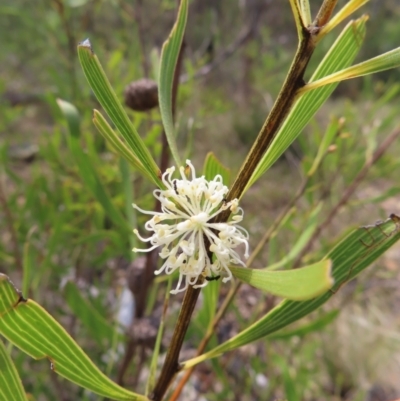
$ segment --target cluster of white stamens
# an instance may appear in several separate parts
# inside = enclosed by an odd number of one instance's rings
[[[188,286],[201,287],[207,285],[208,281],[195,285],[200,275],[210,278],[222,275],[224,283],[233,278],[229,268],[229,264],[238,264],[245,266],[234,249],[241,244],[245,245],[245,257],[248,258],[248,232],[237,224],[243,219],[243,210],[239,208],[237,198],[227,203],[225,199],[228,189],[222,182],[222,178],[219,174],[211,181],[207,181],[204,176],[196,178],[195,169],[188,159],[186,162],[191,171],[191,180],[186,177],[184,167],[180,168],[181,179],[173,179],[174,167],[167,169],[163,175],[162,180],[166,188],[165,190],[155,190],[154,195],[161,203],[161,212],[144,211],[134,204],[135,208],[142,212],[153,216],[145,225],[146,230],[154,232],[152,236],[146,239],[140,236],[137,230],[133,231],[143,242],[150,242],[152,246],[148,249],[132,249],[136,252],[148,252],[158,247],[162,247],[159,255],[166,261],[154,274],[159,274],[163,272],[170,274],[179,268],[179,279],[176,289],[170,292],[175,293],[186,290]],[[233,216],[229,222],[223,223],[211,223],[213,218],[226,209],[230,209]],[[209,251],[214,255],[212,261],[209,256]]]

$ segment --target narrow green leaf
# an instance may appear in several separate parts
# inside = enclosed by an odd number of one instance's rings
[[[93,122],[96,127],[101,135],[111,144],[115,151],[117,151],[119,155],[126,159],[131,165],[137,169],[158,187],[163,188],[163,184],[160,178],[153,175],[149,173],[143,165],[135,155],[126,145],[120,138],[117,134],[111,127],[103,116],[98,110],[94,110],[93,115]]]
[[[389,198],[394,197],[398,197],[398,196],[400,193],[400,187],[391,187],[386,191],[373,198],[368,198],[368,203],[381,203]],[[365,199],[362,200],[365,201]]]
[[[93,112],[93,122],[96,127],[103,138],[107,140],[118,153],[119,155],[123,157],[127,160],[136,168],[140,171],[144,173],[146,171],[143,165],[135,155],[125,144],[119,137],[118,135],[111,127],[104,117],[98,110],[94,109]]]
[[[2,340],[0,338],[0,399],[10,401],[28,401],[27,397],[22,384],[21,380],[15,367],[6,349]]]
[[[302,96],[297,101],[286,119],[280,128],[270,147],[255,170],[246,188],[248,189],[271,167],[302,131],[320,107],[328,98],[336,87],[337,83],[325,86]],[[359,19],[349,22],[322,61],[315,72],[310,81],[312,82],[351,64],[358,52],[363,42],[365,35],[365,24],[368,17],[364,16]]]
[[[230,266],[230,269],[233,275],[239,279],[257,288],[283,298],[294,300],[305,300],[313,298],[325,292],[331,288],[334,283],[330,274],[331,270],[331,261],[328,259],[308,266],[297,269],[278,271],[273,271]]]
[[[366,4],[369,0],[350,0],[342,7],[326,25],[322,27],[318,35],[317,40],[319,41],[328,33],[338,25],[346,19],[358,9],[362,6]]]
[[[337,308],[320,317],[310,323],[301,326],[293,330],[279,331],[270,335],[268,335],[268,339],[281,340],[287,340],[295,336],[302,337],[308,334],[316,331],[320,331],[336,319],[340,312]]]
[[[129,401],[148,401],[147,397],[129,391],[119,386],[113,382],[99,370],[59,323],[48,314],[40,305],[29,299],[24,299],[21,294],[13,285],[7,276],[0,274],[0,334],[17,347],[35,359],[47,358],[50,362],[50,368],[67,379],[97,394],[114,400]]]
[[[315,310],[330,299],[345,283],[353,278],[373,262],[400,239],[400,217],[393,215],[387,220],[370,226],[362,227],[353,231],[328,253],[327,258],[331,259],[333,263],[332,271],[335,284],[333,288],[322,295],[311,300],[301,302],[288,300],[284,300],[262,318],[234,337],[205,354],[184,363],[185,369],[205,360],[216,356],[262,338],[283,328]]]
[[[97,343],[105,348],[107,344],[109,345],[114,335],[114,328],[90,303],[80,292],[75,283],[68,281],[64,288],[65,300],[70,308],[90,333],[92,338],[97,341]]]
[[[303,23],[300,6],[299,5],[298,0],[289,0],[294,18],[298,36],[300,42],[301,38],[302,40],[303,34]]]
[[[300,89],[299,94],[306,93],[329,84],[341,82],[341,81],[355,78],[376,73],[395,68],[400,67],[400,47],[380,55],[376,57],[358,64],[334,73],[312,82]]]
[[[160,111],[164,127],[170,150],[175,162],[178,167],[182,165],[178,152],[176,141],[173,113],[172,95],[174,74],[178,59],[183,39],[188,13],[188,0],[181,0],[178,12],[177,19],[167,40],[163,45],[162,49],[159,73],[158,85],[159,89],[159,103]]]
[[[78,45],[78,54],[80,62],[87,80],[98,100],[125,140],[127,145],[134,154],[153,178],[153,182],[157,181],[160,174],[159,168],[135,128],[111,86],[105,73],[97,57],[94,52],[88,39]]]
[[[210,181],[214,179],[217,174],[221,175],[223,180],[224,185],[229,186],[231,173],[229,169],[222,165],[222,164],[216,157],[213,152],[209,152],[206,157],[204,162],[203,171],[204,176],[205,175],[206,179]]]
[[[57,99],[57,102],[67,122],[69,128],[68,145],[76,161],[81,177],[85,184],[89,188],[96,199],[102,206],[106,212],[108,217],[118,226],[129,232],[131,231],[122,215],[115,207],[101,182],[101,181],[88,156],[82,149],[80,141],[80,119],[77,109],[71,104],[61,99]]]

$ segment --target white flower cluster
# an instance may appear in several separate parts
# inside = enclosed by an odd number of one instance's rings
[[[229,189],[222,184],[222,178],[219,174],[211,181],[207,181],[204,176],[196,177],[195,169],[189,159],[186,162],[191,171],[191,180],[186,177],[184,167],[180,168],[181,179],[173,179],[174,167],[167,169],[162,178],[166,190],[155,190],[154,195],[161,203],[161,212],[144,211],[134,204],[135,208],[142,212],[153,216],[145,225],[145,229],[155,233],[147,239],[141,237],[136,229],[134,233],[144,242],[150,242],[152,246],[148,249],[132,249],[136,252],[148,252],[158,247],[162,247],[160,255],[165,261],[161,268],[157,270],[155,274],[165,273],[170,274],[179,268],[179,279],[176,289],[170,293],[176,293],[186,290],[188,286],[201,287],[207,285],[209,280],[223,274],[223,283],[233,278],[229,268],[229,264],[238,264],[245,266],[234,249],[241,244],[245,245],[245,257],[248,258],[248,232],[237,224],[243,219],[243,210],[239,208],[237,198],[227,203],[224,199]],[[223,223],[211,223],[213,218],[226,209],[230,209],[233,216],[229,222]],[[200,274],[209,279],[200,284],[195,285]],[[211,261],[208,251],[214,255]]]

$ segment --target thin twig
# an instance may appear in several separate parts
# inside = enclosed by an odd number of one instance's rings
[[[322,4],[318,13],[313,23],[313,25],[317,26],[318,27],[322,27],[327,23],[330,18],[337,3],[337,0],[324,0],[323,4]]]

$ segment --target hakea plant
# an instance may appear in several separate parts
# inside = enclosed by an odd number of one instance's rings
[[[255,142],[232,185],[228,188],[221,182],[226,170],[212,153],[207,156],[202,174],[197,175],[191,162],[182,163],[177,149],[173,113],[173,92],[175,69],[179,58],[188,12],[188,0],[181,0],[177,20],[162,51],[158,82],[160,111],[170,150],[181,177],[174,177],[174,168],[161,172],[112,88],[88,39],[79,45],[78,54],[85,75],[94,93],[117,129],[112,128],[100,112],[95,109],[93,121],[98,130],[110,143],[115,151],[158,188],[153,193],[161,205],[161,211],[145,211],[135,205],[136,209],[153,217],[144,226],[152,234],[147,239],[135,231],[140,240],[151,243],[149,249],[134,249],[141,252],[158,251],[162,264],[154,273],[180,273],[174,292],[186,292],[159,377],[155,380],[165,315],[160,325],[146,388],[146,395],[135,393],[115,384],[96,367],[61,326],[34,301],[24,299],[5,275],[0,275],[0,334],[34,358],[49,358],[56,372],[81,386],[105,397],[117,400],[159,401],[163,399],[175,376],[181,370],[188,371],[170,399],[175,401],[195,364],[255,341],[279,330],[313,311],[326,302],[344,283],[357,275],[400,238],[400,218],[394,215],[384,222],[353,231],[319,262],[295,270],[276,270],[277,265],[253,270],[252,262],[285,215],[279,217],[251,254],[248,245],[248,234],[239,224],[244,216],[238,202],[249,187],[261,177],[299,134],[340,81],[400,66],[400,50],[396,49],[360,64],[349,67],[359,50],[365,34],[366,17],[357,18],[347,24],[308,82],[304,82],[305,70],[316,46],[327,34],[367,1],[351,0],[332,17],[337,0],[325,0],[313,21],[308,0],[290,0],[299,38],[299,46],[281,91]],[[233,337],[204,353],[205,347],[242,281],[285,299],[270,311]],[[126,232],[126,222],[108,198],[94,169],[80,146],[77,111],[73,106],[60,100],[59,105],[65,116],[70,130],[69,145],[75,156],[78,167],[88,186],[116,226]],[[207,309],[209,323],[195,358],[179,363],[179,355],[200,291],[208,298]],[[0,375],[0,399],[26,400],[26,396],[11,360],[0,342],[0,366],[6,366],[7,375]],[[313,176],[334,140],[336,130],[327,130],[307,177]],[[222,281],[233,283],[218,312],[217,286],[205,285],[221,277]],[[375,160],[396,136],[392,135],[376,150]],[[239,255],[240,250],[248,260],[246,266]],[[289,263],[297,255],[288,255]]]
[[[146,239],[141,237],[135,228],[134,233],[143,241],[151,243],[152,247],[145,250],[134,248],[135,252],[148,252],[161,247],[160,257],[166,260],[160,269],[156,270],[155,274],[165,273],[170,274],[179,269],[178,287],[170,293],[177,293],[187,289],[189,284],[197,288],[204,287],[212,279],[223,275],[222,281],[227,282],[233,277],[229,268],[230,263],[245,266],[235,249],[240,245],[245,244],[245,257],[248,258],[248,232],[237,224],[243,220],[243,209],[239,207],[239,203],[236,198],[229,202],[224,201],[229,189],[222,183],[222,175],[217,175],[212,181],[207,181],[204,176],[196,177],[195,169],[189,159],[186,163],[190,170],[188,179],[184,167],[179,167],[181,179],[173,179],[174,167],[169,168],[162,177],[166,190],[155,190],[154,195],[161,205],[162,212],[144,211],[134,204],[135,208],[142,212],[153,216],[145,225],[146,230],[155,232],[150,238]],[[234,217],[228,222],[217,223],[212,220],[219,214],[228,208]],[[202,283],[198,278],[205,277]],[[209,256],[214,254],[214,260]]]

